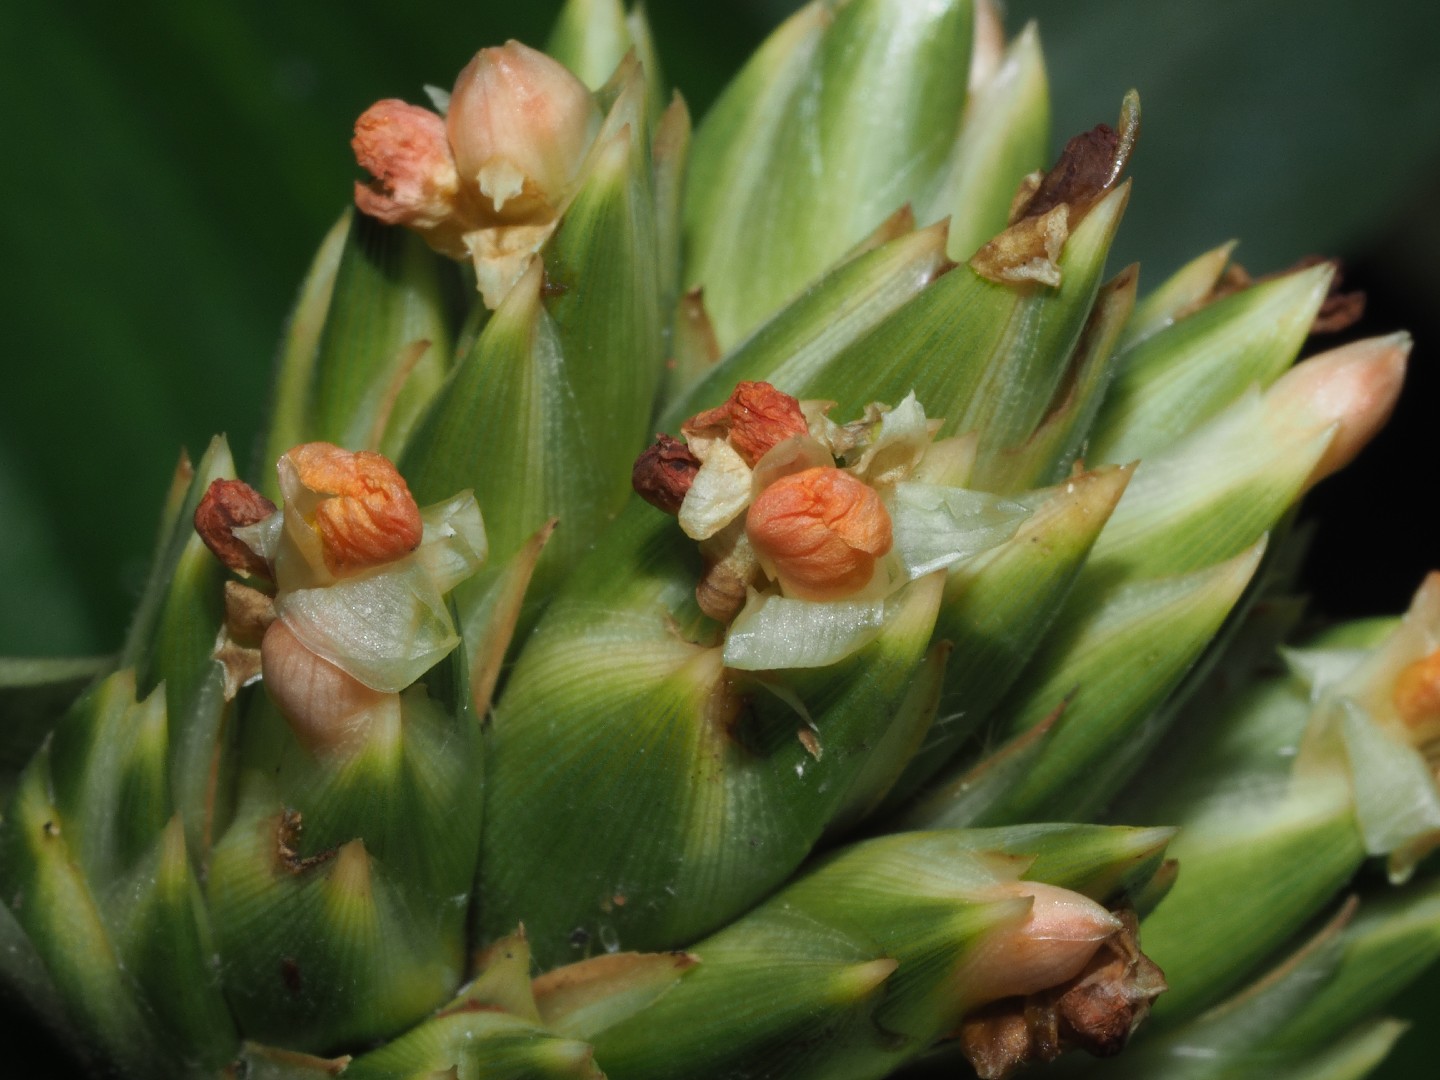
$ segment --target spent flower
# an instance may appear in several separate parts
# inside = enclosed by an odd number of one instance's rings
[[[222,478],[214,481],[207,489],[196,509],[193,520],[196,532],[212,553],[231,570],[268,578],[273,575],[266,560],[258,555],[234,534],[235,529],[255,524],[274,513],[276,508],[269,499],[242,481]]]

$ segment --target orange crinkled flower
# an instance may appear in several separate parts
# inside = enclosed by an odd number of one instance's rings
[[[424,527],[417,504],[395,466],[381,454],[365,451],[351,452],[329,443],[317,442],[297,446],[287,454],[301,485],[322,497],[313,517],[327,569],[339,577],[398,559],[420,546]]]
[[[892,546],[892,522],[876,490],[842,469],[821,466],[786,476],[769,485],[751,504],[746,521],[746,532],[761,562],[786,595],[806,600],[831,600],[855,594],[871,581],[877,562]]]

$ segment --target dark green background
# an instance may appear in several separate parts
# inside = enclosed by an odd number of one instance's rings
[[[259,424],[277,331],[314,245],[346,200],[356,170],[347,148],[352,118],[379,96],[420,97],[424,82],[446,85],[476,47],[512,36],[539,43],[559,2],[458,3],[147,0],[128,4],[22,0],[0,6],[0,97],[4,159],[0,195],[0,654],[100,653],[115,648],[141,580],[157,507],[180,446],[200,449],[213,431],[228,431],[239,460],[248,462]],[[1434,334],[1440,206],[1440,13],[1424,0],[1355,4],[1338,0],[1016,0],[1008,23],[1039,17],[1054,87],[1057,139],[1114,116],[1123,90],[1138,86],[1145,106],[1136,190],[1115,261],[1142,260],[1142,287],[1202,248],[1238,236],[1241,259],[1256,272],[1276,269],[1309,252],[1344,255],[1373,300],[1367,332],[1410,326],[1419,338],[1409,396],[1396,423],[1349,477],[1333,481],[1310,505],[1327,524],[1308,569],[1309,587],[1331,611],[1397,610],[1435,555],[1422,515],[1433,485]],[[655,0],[650,6],[664,64],[698,115],[745,53],[794,5],[778,0],[701,3]],[[1390,1076],[1419,1075],[1424,1029]]]

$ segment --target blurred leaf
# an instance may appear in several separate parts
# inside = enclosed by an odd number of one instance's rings
[[[87,606],[82,584],[74,577],[53,537],[54,526],[44,502],[32,487],[26,469],[8,445],[0,425],[0,520],[7,524],[0,537],[0,592],[7,600],[0,608],[0,655],[82,654],[100,640]]]
[[[1140,260],[1142,293],[1191,255],[1234,236],[1241,240],[1240,261],[1263,272],[1287,265],[1304,253],[1349,251],[1399,214],[1440,152],[1440,9],[1421,0],[1398,0],[1378,9],[1338,2],[1213,0],[1201,5],[1185,0],[1011,0],[1006,23],[1013,33],[1029,18],[1039,19],[1054,96],[1054,136],[1058,141],[1110,117],[1126,89],[1139,88],[1145,106],[1145,129],[1132,165],[1136,192],[1115,252],[1118,263]]]

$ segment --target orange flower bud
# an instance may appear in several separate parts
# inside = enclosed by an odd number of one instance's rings
[[[365,451],[351,452],[329,443],[318,442],[300,445],[285,455],[301,485],[322,498],[314,510],[314,525],[319,538],[326,567],[338,577],[395,560],[416,549],[423,536],[423,524],[417,504],[395,466],[383,455]]]
[[[1440,734],[1440,648],[1405,666],[1396,678],[1392,694],[1392,700],[1398,714],[1408,728],[1420,735]]]
[[[749,466],[753,467],[767,451],[788,438],[808,434],[809,428],[797,399],[778,390],[768,382],[741,381],[723,405],[696,415],[686,422],[682,430],[687,433],[711,430],[727,434],[729,443]]]
[[[209,486],[196,509],[193,520],[196,533],[213,554],[230,569],[270,578],[272,573],[266,560],[233,535],[233,529],[257,523],[276,512],[275,504],[243,481],[232,479],[217,479]]]
[[[408,225],[418,229],[433,229],[447,222],[454,214],[459,183],[455,164],[446,136],[444,120],[431,111],[393,98],[372,104],[357,120],[352,145],[358,163],[375,177],[369,185],[356,182],[355,201],[361,211],[387,223]]]
[[[746,523],[747,534],[764,568],[778,581],[785,594],[802,599],[819,600],[836,599],[860,591],[873,577],[876,560],[888,552],[892,542],[891,519],[875,490],[848,473],[834,467],[815,467],[779,479],[764,490],[750,506]]]

